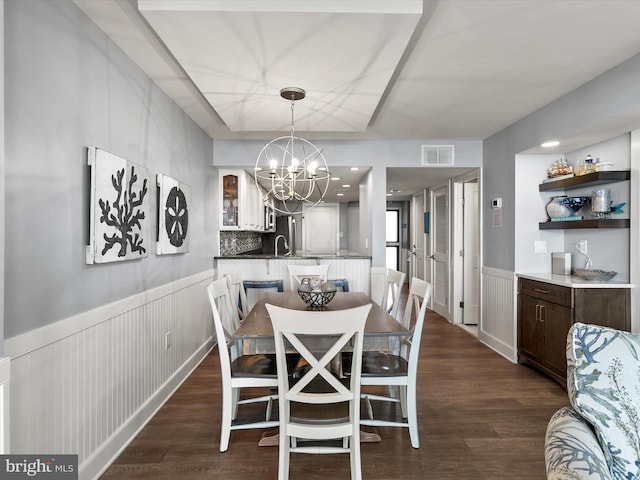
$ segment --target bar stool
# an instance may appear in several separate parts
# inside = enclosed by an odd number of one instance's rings
[[[251,310],[260,296],[265,293],[271,291],[283,292],[283,280],[279,279],[273,280],[244,280],[243,283],[246,294],[248,310],[249,312]]]

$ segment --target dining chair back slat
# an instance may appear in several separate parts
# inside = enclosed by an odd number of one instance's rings
[[[224,335],[227,343],[231,340],[233,332],[239,327],[239,319],[235,309],[232,305],[227,280],[223,278],[211,283],[208,288],[210,292],[210,300],[213,300],[222,325]]]
[[[389,268],[387,268],[386,283],[382,299],[381,299],[380,304],[391,316],[396,317],[399,305],[399,301],[402,288],[406,275],[405,273]]]
[[[230,295],[231,303],[235,308],[240,322],[248,315],[249,310],[247,296],[242,277],[242,272],[238,271],[226,273],[225,276]]]
[[[300,285],[303,278],[308,277],[318,277],[322,281],[326,281],[328,277],[329,264],[320,264],[318,265],[287,265],[290,277],[290,290],[295,291]]]

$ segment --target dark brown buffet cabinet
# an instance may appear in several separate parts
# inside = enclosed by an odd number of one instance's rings
[[[568,331],[573,323],[578,322],[601,325],[621,330],[630,331],[630,288],[619,288],[595,287],[583,288],[571,286],[564,286],[520,277],[518,283],[518,362],[524,364],[528,364],[547,374],[566,387],[566,342]]]

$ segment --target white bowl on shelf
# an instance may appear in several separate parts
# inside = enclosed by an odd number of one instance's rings
[[[598,171],[612,171],[613,169],[613,164],[610,162],[600,162],[598,165]]]

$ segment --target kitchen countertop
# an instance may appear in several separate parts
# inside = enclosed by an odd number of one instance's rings
[[[276,256],[273,254],[260,254],[257,253],[253,254],[247,254],[225,255],[213,257],[216,259],[225,259],[246,260],[250,259],[265,260],[265,259],[272,260],[286,260],[309,259],[369,259],[373,258],[369,255],[354,254],[314,255],[298,255],[292,256],[280,255]]]
[[[634,288],[634,286],[626,281],[622,280],[617,280],[616,277],[608,281],[589,281],[573,275],[565,275],[546,273],[517,273],[518,277],[530,279],[572,288]]]

